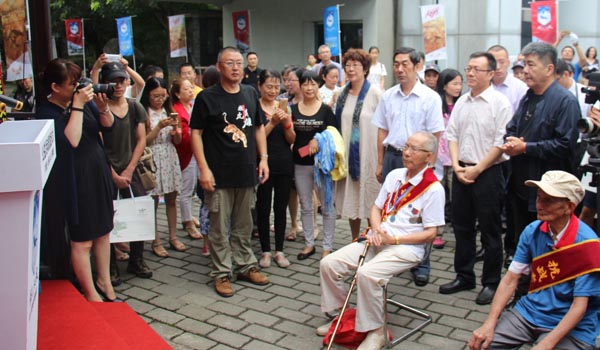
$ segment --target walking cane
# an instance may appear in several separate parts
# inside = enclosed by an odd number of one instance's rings
[[[346,310],[354,288],[356,283],[357,272],[355,272],[350,285],[345,301],[341,310],[338,317],[335,327],[328,344],[327,350],[330,350],[334,342],[334,339],[338,330],[343,315]],[[364,262],[366,254],[369,248],[370,244],[367,240],[363,251],[359,258],[356,271],[361,267]],[[361,242],[367,239],[365,236],[362,236],[357,239],[357,242]]]

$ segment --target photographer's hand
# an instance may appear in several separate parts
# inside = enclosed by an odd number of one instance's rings
[[[77,108],[83,108],[86,103],[92,100],[94,96],[93,89],[91,83],[87,86],[79,89],[75,91],[73,95],[72,102],[71,106]]]
[[[598,109],[594,107],[590,108],[589,117],[596,126],[596,127],[600,128],[600,109]]]

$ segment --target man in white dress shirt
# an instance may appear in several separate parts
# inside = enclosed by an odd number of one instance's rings
[[[454,172],[452,188],[453,207],[452,218],[456,240],[456,250],[454,258],[454,267],[457,275],[454,281],[440,286],[440,293],[449,294],[475,288],[476,280],[474,269],[477,231],[475,226],[477,221],[481,230],[481,240],[484,248],[483,265],[481,280],[483,288],[476,299],[476,303],[481,305],[490,304],[501,278],[502,256],[501,202],[504,196],[505,184],[501,163],[508,159],[500,148],[504,143],[505,126],[513,116],[509,100],[502,94],[491,87],[491,81],[496,69],[496,62],[493,55],[487,52],[476,52],[471,55],[465,71],[470,92],[460,97],[453,110],[446,132]]]

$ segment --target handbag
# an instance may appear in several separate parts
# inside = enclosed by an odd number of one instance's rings
[[[130,186],[129,188],[132,197],[124,199],[118,197],[113,201],[114,209],[114,227],[110,234],[110,243],[125,242],[153,240],[155,235],[155,218],[154,201],[150,195],[134,197]]]
[[[144,189],[147,191],[151,191],[153,189],[157,186],[156,173],[156,167],[155,163],[153,159],[153,153],[150,147],[145,147],[143,154],[142,154],[136,167],[136,172]]]
[[[334,339],[334,343],[349,348],[357,348],[367,336],[368,332],[359,332],[355,330],[356,308],[349,308],[343,314],[339,326]],[[332,321],[329,331],[323,339],[323,345],[327,346],[334,331],[339,315]],[[391,341],[392,338],[391,333],[388,329],[388,336]]]

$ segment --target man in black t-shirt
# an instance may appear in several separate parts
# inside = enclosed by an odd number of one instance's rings
[[[200,170],[200,183],[205,192],[205,197],[210,214],[209,244],[213,268],[210,275],[215,278],[215,291],[223,297],[231,297],[234,292],[230,284],[233,260],[238,267],[238,280],[244,280],[259,285],[269,284],[268,279],[257,269],[257,261],[251,248],[251,237],[252,225],[251,208],[255,203],[255,187],[259,180],[262,184],[268,179],[269,173],[267,158],[266,138],[264,128],[264,117],[259,111],[258,96],[255,90],[239,83],[243,72],[243,59],[240,51],[232,47],[224,47],[219,54],[217,68],[220,73],[220,83],[205,90],[197,96],[192,113],[190,125],[192,129],[192,148]],[[257,151],[261,159],[257,165]]]
[[[244,69],[244,75],[242,80],[242,84],[246,84],[252,86],[259,93],[258,86],[258,80],[259,76],[262,71],[262,69],[258,67],[258,55],[254,52],[248,52],[246,56],[247,65]]]

